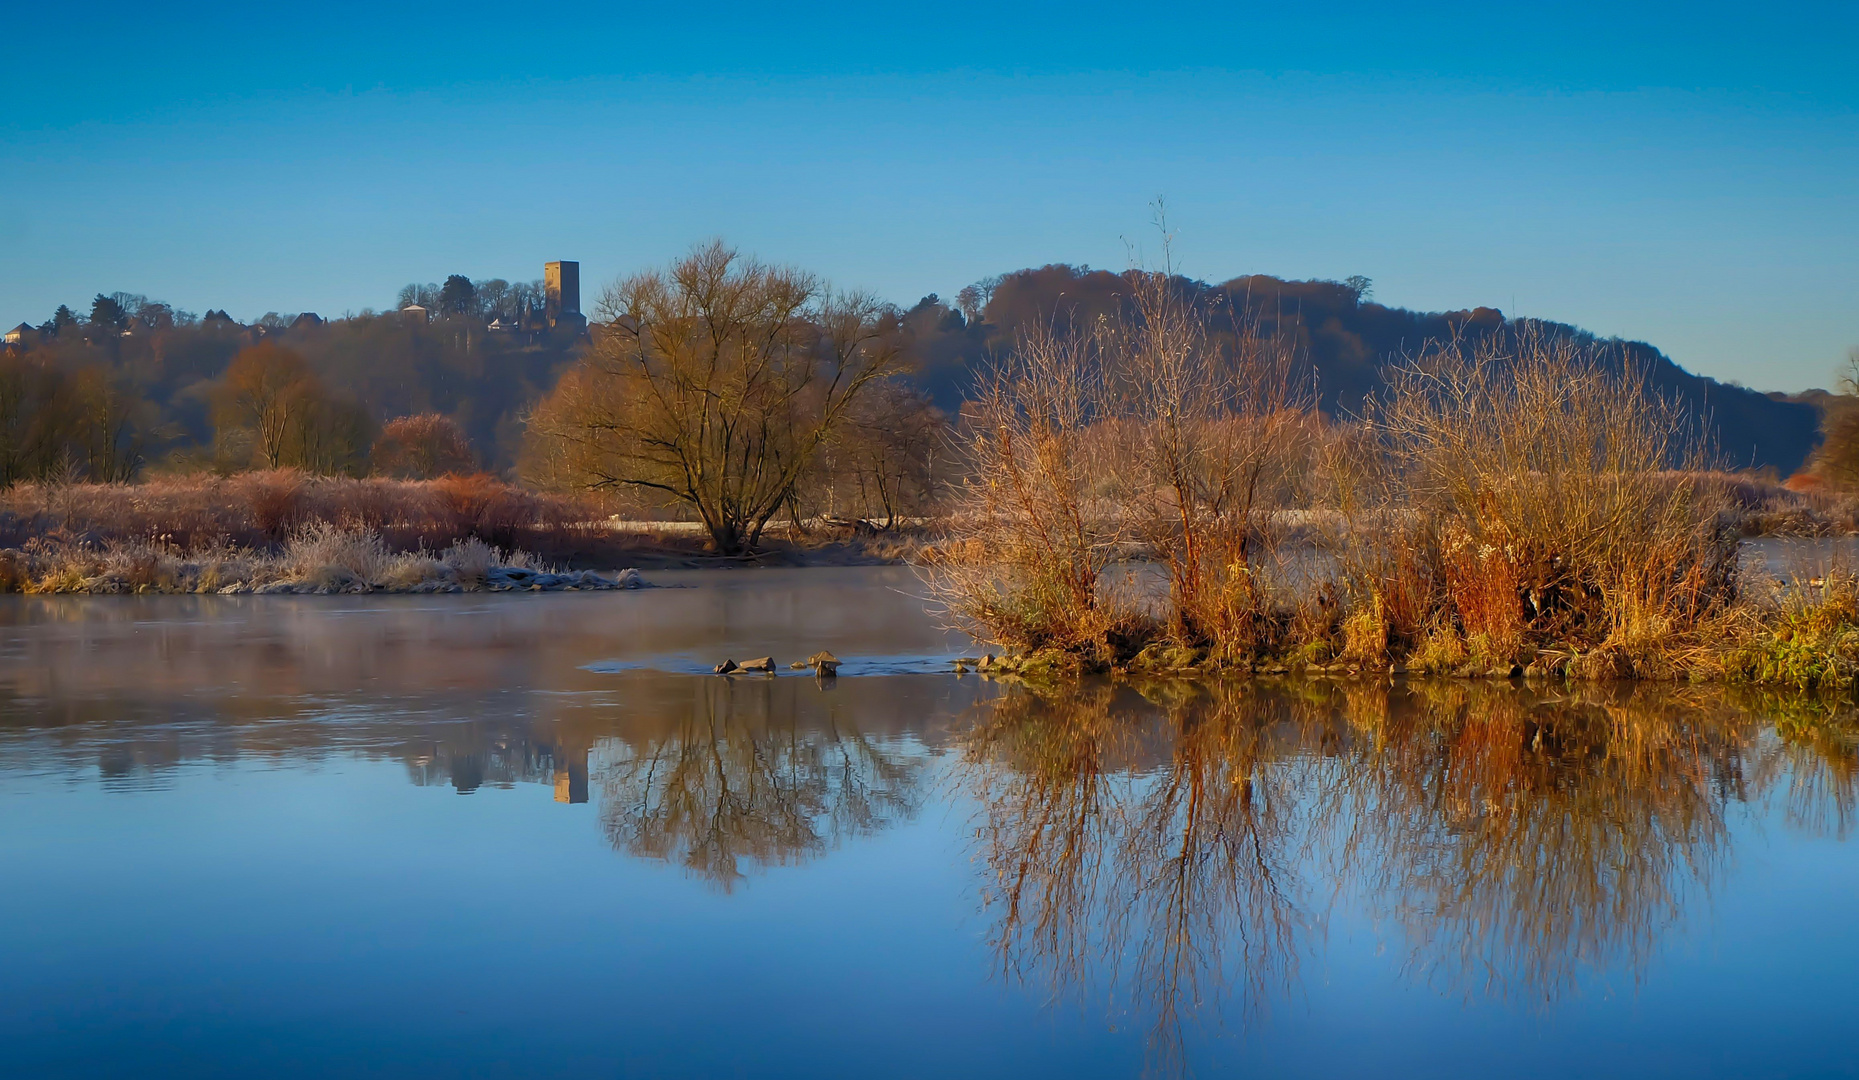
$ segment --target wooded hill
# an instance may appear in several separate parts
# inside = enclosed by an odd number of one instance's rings
[[[1330,281],[1292,281],[1256,274],[1215,284],[1177,278],[1176,285],[1200,304],[1241,320],[1256,319],[1263,333],[1293,333],[1315,371],[1321,409],[1331,415],[1359,412],[1365,399],[1381,391],[1387,366],[1455,333],[1475,336],[1501,329],[1505,316],[1489,308],[1427,314],[1369,302],[1356,285]],[[973,320],[935,296],[926,297],[906,314],[919,364],[917,376],[944,410],[954,410],[968,394],[974,373],[992,355],[1011,348],[1018,334],[1032,322],[1088,324],[1128,303],[1130,289],[1123,275],[1057,264],[1005,275],[966,292],[959,301],[980,317]],[[1820,410],[1805,401],[1785,400],[1689,373],[1647,343],[1618,342],[1621,357],[1644,370],[1653,386],[1680,399],[1695,415],[1709,418],[1724,465],[1734,468],[1771,468],[1784,477],[1800,469],[1819,442]],[[1552,330],[1592,340],[1592,336],[1571,325],[1549,324]]]
[[[434,412],[451,417],[467,436],[483,465],[500,472],[514,464],[521,443],[525,410],[554,384],[580,342],[573,333],[530,332],[496,333],[475,315],[444,316],[433,320],[390,313],[321,322],[297,320],[294,325],[242,325],[221,317],[164,326],[133,325],[127,333],[81,323],[38,338],[25,356],[28,361],[46,361],[65,371],[106,371],[134,403],[135,440],[148,466],[210,464],[215,433],[214,396],[235,356],[261,342],[283,347],[301,356],[329,391],[359,406],[377,425],[395,417]]]

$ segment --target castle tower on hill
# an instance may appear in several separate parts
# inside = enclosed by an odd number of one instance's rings
[[[555,261],[545,263],[544,289],[545,293],[545,321],[552,328],[565,322],[576,329],[585,329],[586,321],[580,310],[579,263],[572,261]]]

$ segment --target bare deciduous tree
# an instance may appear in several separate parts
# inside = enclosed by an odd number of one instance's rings
[[[221,459],[228,464],[243,466],[249,462],[229,460],[248,452],[263,468],[299,467],[320,473],[352,472],[360,467],[370,440],[371,421],[356,402],[330,394],[303,358],[292,350],[267,342],[243,350],[230,364],[219,386],[216,405],[216,422]]]
[[[904,517],[925,515],[934,503],[936,450],[947,442],[947,420],[925,393],[898,380],[886,380],[864,395],[828,448],[822,480],[828,489],[821,501],[828,516],[851,514],[877,528],[894,529]]]
[[[721,553],[754,551],[768,525],[816,463],[821,445],[848,421],[853,407],[872,384],[898,369],[902,355],[896,311],[864,295],[836,293],[808,274],[747,259],[719,242],[699,248],[670,267],[625,279],[605,292],[593,349],[537,408],[530,419],[531,471],[543,480],[596,490],[643,489],[695,510]]]

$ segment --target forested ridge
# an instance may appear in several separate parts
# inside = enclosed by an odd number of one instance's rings
[[[1365,401],[1383,391],[1389,369],[1428,344],[1461,335],[1473,338],[1506,326],[1505,315],[1491,307],[1445,312],[1418,312],[1371,302],[1366,281],[1294,281],[1253,274],[1214,284],[1177,278],[1173,284],[1199,306],[1225,310],[1229,326],[1255,321],[1262,334],[1291,333],[1315,375],[1320,409],[1330,415],[1360,413]],[[1073,325],[1111,317],[1130,304],[1130,276],[1057,264],[1008,274],[972,286],[952,304],[928,296],[905,316],[919,361],[918,377],[943,408],[952,409],[971,392],[973,370],[989,356],[1012,348],[1016,339],[1035,323]],[[1771,468],[1784,477],[1804,467],[1819,441],[1820,410],[1807,401],[1783,399],[1687,372],[1649,343],[1617,342],[1620,358],[1641,368],[1654,388],[1677,399],[1696,416],[1708,418],[1722,462],[1731,468]],[[1593,337],[1573,325],[1541,323],[1542,328],[1586,341]]]

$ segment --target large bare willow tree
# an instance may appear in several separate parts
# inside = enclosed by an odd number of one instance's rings
[[[759,547],[766,525],[790,502],[798,484],[817,464],[822,446],[853,416],[852,408],[874,383],[899,369],[903,351],[896,310],[863,294],[835,292],[810,274],[761,263],[715,241],[666,268],[638,274],[611,286],[602,299],[592,348],[530,416],[530,467],[543,479],[587,489],[654,493],[696,511],[720,552],[737,554]]]

